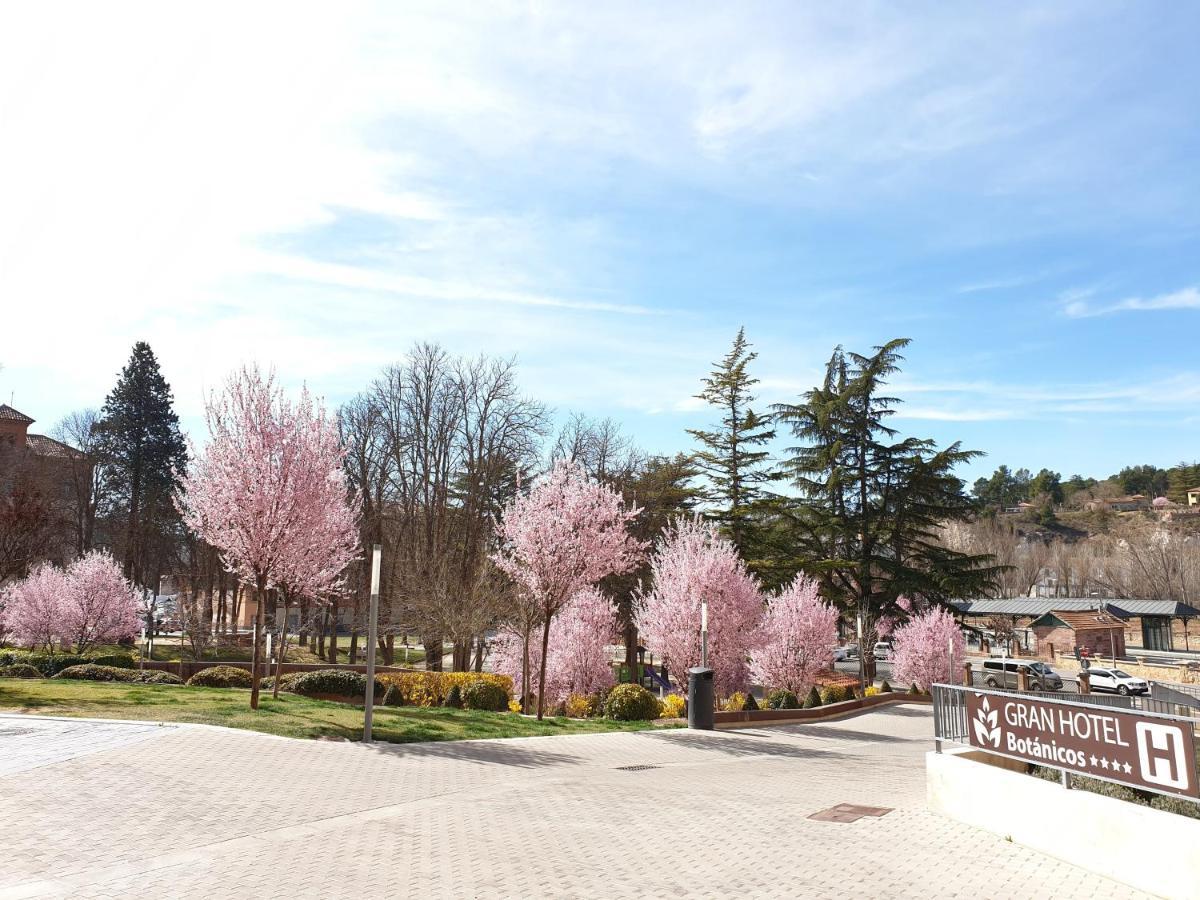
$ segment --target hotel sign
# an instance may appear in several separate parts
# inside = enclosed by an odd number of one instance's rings
[[[1190,722],[1152,716],[1117,708],[1060,703],[1014,695],[966,692],[968,743],[977,748],[1010,757],[1162,793],[1199,797],[1193,726]]]

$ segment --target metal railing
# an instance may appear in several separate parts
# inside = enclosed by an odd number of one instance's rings
[[[1030,676],[1030,693],[1042,697],[1070,702],[1170,715],[1180,715],[1200,720],[1200,694],[1194,695],[1176,690],[1183,685],[1165,685],[1159,682],[1150,682],[1151,690],[1148,695],[1131,694],[1127,695],[1092,692],[1086,694],[1062,690],[1048,690],[1043,687],[1045,679]],[[988,677],[995,678],[994,674],[972,670],[972,686],[982,690],[1016,694],[1023,693],[1016,688],[1002,683],[994,687],[987,683]]]

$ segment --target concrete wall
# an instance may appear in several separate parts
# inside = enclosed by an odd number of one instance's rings
[[[1083,791],[1066,790],[1056,784],[981,761],[985,759],[1006,762],[976,751],[959,750],[927,754],[927,803],[932,810],[1142,890],[1166,897],[1200,897],[1200,821]]]

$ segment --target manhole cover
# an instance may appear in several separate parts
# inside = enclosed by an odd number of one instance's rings
[[[639,765],[633,765],[616,767],[617,770],[622,771],[642,771],[660,768],[656,765],[641,764]]]
[[[839,805],[820,811],[809,816],[809,819],[820,821],[850,823],[864,817],[879,817],[891,812],[892,808],[875,807],[850,804],[839,804]]]

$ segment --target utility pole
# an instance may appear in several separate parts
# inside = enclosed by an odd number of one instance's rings
[[[366,680],[364,704],[364,742],[372,742],[375,666],[380,578],[381,546],[375,543],[372,554],[366,670]]]

